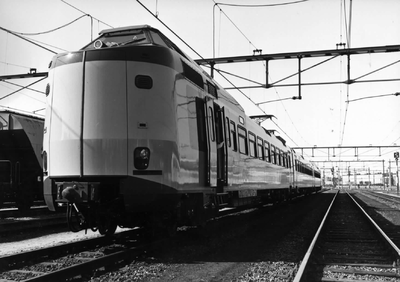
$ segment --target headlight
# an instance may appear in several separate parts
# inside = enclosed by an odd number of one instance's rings
[[[149,164],[150,156],[150,151],[148,148],[144,147],[139,147],[135,149],[134,154],[134,164],[135,168],[140,170],[147,169]]]

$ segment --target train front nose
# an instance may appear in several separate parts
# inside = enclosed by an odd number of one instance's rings
[[[99,54],[91,54],[96,51],[90,51],[85,54],[81,52],[57,57],[51,69],[52,86],[51,113],[48,119],[49,123],[47,130],[49,146],[45,151],[51,150],[48,161],[49,172],[53,176],[62,177],[79,177],[103,175],[115,176],[127,174],[127,143],[126,76],[126,61],[99,60]]]

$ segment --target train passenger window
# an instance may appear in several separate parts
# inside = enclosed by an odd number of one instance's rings
[[[280,149],[276,148],[277,154],[277,164],[280,166],[282,166],[282,153]]]
[[[276,149],[274,145],[271,145],[271,162],[274,164],[276,164]]]
[[[203,78],[200,73],[195,70],[190,66],[182,60],[181,61],[183,69],[183,73],[182,74],[190,81],[199,87],[199,88],[204,89],[204,83]]]
[[[282,151],[282,166],[285,167],[286,167],[286,153]]]
[[[257,137],[257,151],[258,157],[259,159],[264,160],[265,156],[264,157],[263,141],[261,138]]]
[[[226,117],[225,124],[225,133],[226,145],[229,147],[231,147],[230,130],[230,126],[229,119],[230,118]]]
[[[237,151],[237,140],[236,129],[236,125],[234,121],[230,121],[231,126],[230,127],[231,133],[231,137],[232,147],[233,151]]]
[[[217,90],[216,86],[215,86],[208,81],[207,82],[208,93],[215,97],[215,98],[219,98],[217,96]]]
[[[270,162],[271,162],[271,155],[270,146],[269,142],[268,142],[264,140],[265,157],[265,161]]]
[[[247,134],[246,129],[240,126],[238,126],[238,134],[239,152],[243,154],[248,155],[248,151]]]
[[[208,109],[208,117],[209,121],[208,124],[209,128],[209,132],[211,139],[211,141],[215,141],[214,123],[214,117],[213,110],[210,106]]]
[[[292,167],[290,154],[288,154],[287,157],[287,168],[291,168]]]
[[[249,146],[250,156],[253,157],[257,157],[256,152],[257,154],[256,147],[256,138],[254,134],[250,132],[249,133]]]

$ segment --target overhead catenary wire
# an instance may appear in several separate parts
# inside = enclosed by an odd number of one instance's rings
[[[219,7],[220,10],[227,18],[233,25],[244,37],[249,43],[251,45],[257,50],[259,49],[251,42],[251,41],[240,29],[227,14],[223,11],[221,7]],[[293,99],[293,97],[285,99],[280,98],[280,96],[276,89],[274,90],[279,98],[279,99],[275,101],[280,101],[282,105],[292,124],[303,140],[305,139],[300,135],[300,134],[294,124],[284,105],[282,101],[285,100],[289,99]],[[260,105],[256,103],[255,103],[246,95],[234,85],[231,83],[234,87],[238,90],[248,99],[254,104],[264,113],[266,112],[258,106]],[[281,128],[274,122],[274,123],[296,146],[298,146],[290,136]],[[215,3],[213,11],[214,14],[215,8],[219,3],[218,3],[213,0],[214,4]],[[215,29],[215,24],[213,20],[213,29],[214,31]],[[213,37],[213,45],[215,46],[215,39]],[[213,15],[213,19],[215,18],[215,15]],[[214,48],[213,46],[213,51],[215,48],[215,47]],[[303,2],[305,1],[300,1]]]
[[[351,33],[352,5],[352,0],[350,0],[349,19],[349,23],[347,23],[346,4],[346,0],[342,0],[344,1],[344,6],[343,4],[344,10],[345,27],[347,38],[347,45],[349,49],[351,46]],[[343,143],[345,133],[347,118],[347,116],[349,108],[349,103],[346,103],[345,108],[345,112],[342,129],[341,134],[340,143],[338,144],[342,145]],[[347,101],[349,101],[350,90],[350,86],[351,85],[347,84],[346,91]],[[349,69],[350,68],[350,64],[348,62],[348,67]],[[350,70],[348,69],[348,73]]]
[[[32,38],[28,38],[30,39],[30,41],[42,44],[43,45],[54,48],[55,49],[56,49],[60,50],[64,52],[68,52],[68,50],[52,45],[38,40]]]
[[[202,59],[204,60],[204,58],[193,48],[170,28],[161,20],[159,19],[158,15],[157,15],[152,12],[143,4],[138,0],[136,1],[147,11],[154,17],[162,24],[173,34],[182,42],[189,48],[198,56]]]
[[[37,40],[24,37],[25,36],[32,36],[45,34],[57,31],[68,26],[84,17],[89,16],[91,19],[91,37],[93,37],[93,18],[105,25],[112,27],[112,26],[86,13],[65,1],[61,0],[61,1],[79,11],[85,14],[73,20],[68,23],[53,29],[45,31],[33,33],[26,33],[13,31],[2,27],[0,29],[4,31],[30,43],[54,54],[58,53],[42,45],[46,45],[63,51],[67,51],[67,50],[45,43],[41,42]],[[32,89],[28,87],[39,82],[48,77],[43,78],[30,84],[23,86],[5,81],[1,81],[7,83],[14,85],[21,87],[21,88],[6,95],[0,98],[2,100],[19,92],[22,90],[27,89],[33,91],[39,92],[40,94],[44,92]],[[0,62],[3,63],[8,64],[10,63]],[[18,67],[23,67],[22,65]]]
[[[12,31],[2,27],[0,27],[0,29],[15,36],[32,44],[37,46],[50,52],[54,54],[56,54],[58,53],[54,51],[45,47],[34,42],[30,39],[24,37]]]
[[[198,52],[179,36],[161,20],[158,15],[155,14],[148,9],[145,5],[140,2],[140,0],[137,0],[138,3],[155,18],[162,24],[180,40],[197,55],[202,59],[205,60]],[[262,113],[266,114],[265,111],[255,104],[253,100],[249,97],[242,91],[232,82],[221,72],[220,73],[218,69],[215,70],[227,81],[238,91],[259,109]],[[274,122],[277,127],[297,146],[297,145],[290,137],[287,133]]]
[[[281,3],[269,4],[242,4],[226,3],[218,2],[217,4],[225,6],[238,7],[251,8],[270,7],[280,6],[296,4],[309,1],[310,0],[296,0],[298,1],[293,1]]]
[[[42,104],[45,104],[46,102],[42,100],[36,98],[36,94],[35,96],[29,95],[25,93],[23,93],[22,90],[20,94],[30,99],[32,99]],[[7,85],[2,85],[2,87],[12,90],[12,88]],[[38,91],[31,88],[26,88],[26,90],[29,90]],[[1,108],[3,106],[1,105],[0,105]],[[22,87],[24,86],[20,86],[18,87]]]
[[[400,92],[395,92],[397,93],[385,94],[377,95],[365,97],[358,98],[350,100],[345,101],[348,103],[362,100],[376,98],[391,96],[400,96]]]
[[[75,6],[69,3],[64,0],[62,0],[60,1],[71,7],[86,15],[87,15],[101,23],[111,28],[115,28],[114,27],[95,17],[94,17],[87,13],[81,10]]]
[[[79,20],[82,18],[86,17],[91,15],[85,14],[73,20],[66,24],[60,26],[56,28],[54,28],[50,30],[39,32],[32,33],[28,33],[18,32],[14,31],[15,34],[18,34],[24,36],[32,36],[41,35],[49,33],[54,32],[61,29],[66,27]]]
[[[47,94],[45,92],[38,90],[23,86],[23,85],[18,84],[14,83],[4,80],[0,80],[1,82],[5,83],[19,87],[25,87],[25,89],[29,90],[43,94]]]
[[[221,13],[225,15],[225,16],[239,32],[248,42],[251,45],[256,49],[258,49],[244,33],[233,21],[223,10],[219,7]],[[215,58],[215,30],[215,6],[216,8],[219,4],[217,3],[213,0],[214,4],[213,13],[213,55]]]
[[[112,28],[114,27],[98,19],[83,11],[71,4],[63,0],[61,0],[62,2],[71,7],[75,9],[84,14],[84,16],[89,16],[91,20],[91,42],[93,39],[93,19],[97,20],[99,22],[103,23],[103,24],[108,26],[108,27]]]
[[[217,5],[220,10],[220,13],[224,14],[227,18],[233,25],[256,50],[259,50],[244,33],[233,21],[222,9],[219,5],[219,4],[229,6],[229,4],[223,3],[219,3],[214,0],[212,0],[214,4],[213,11],[213,57],[215,57],[215,8]],[[288,98],[280,98],[280,96],[277,90],[275,89],[274,89],[276,94],[279,98],[279,99],[273,101],[273,102],[278,101],[280,101],[282,106],[284,109],[286,113],[294,128],[301,138],[308,143],[304,138],[299,132],[297,129],[286,108],[282,101],[285,100],[290,100],[288,99],[296,100],[292,97]],[[284,5],[301,3],[302,2],[309,1],[307,0],[303,1],[298,1],[282,3],[277,5],[274,4],[270,5],[261,5],[264,7]],[[239,91],[254,104],[263,112],[266,113],[258,106],[260,105],[255,103],[241,91]],[[288,134],[281,129],[287,137],[293,141]],[[255,7],[257,6],[251,5],[245,5],[245,7]],[[233,5],[231,6],[241,7],[241,5]],[[237,87],[232,84],[235,89],[240,90]],[[326,61],[328,61],[333,58],[331,58]],[[265,62],[263,62],[263,63],[265,67]],[[298,145],[294,142],[296,146]],[[219,70],[216,71],[220,72]]]
[[[2,100],[21,91],[21,90],[26,89],[30,86],[31,86],[45,79],[47,79],[47,75],[46,77],[44,77],[38,80],[23,87],[22,88],[12,92],[0,98],[0,100]]]
[[[32,67],[25,66],[17,64],[15,64],[3,61],[0,61],[0,63],[8,66],[20,67],[21,68],[28,69],[28,70],[32,68]]]

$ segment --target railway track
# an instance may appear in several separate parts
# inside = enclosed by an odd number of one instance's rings
[[[120,239],[110,239],[106,237],[101,237],[71,244],[67,244],[57,247],[48,248],[5,257],[0,257],[0,281],[5,278],[8,281],[63,281],[67,279],[79,277],[84,280],[96,274],[107,273],[123,265],[127,264],[138,257],[144,250],[148,251],[150,247],[139,242],[139,240],[132,240],[132,238],[138,238],[135,231],[131,231],[134,233],[123,233],[128,234],[126,242]],[[256,210],[246,210],[242,211],[239,209],[223,211],[217,218],[219,222],[214,224],[220,224],[222,220],[229,220],[234,215],[242,214],[246,215],[251,212],[253,216],[259,212],[276,208],[277,206],[267,205]],[[151,242],[151,249],[158,248],[159,244],[165,245],[165,243],[155,242]],[[213,221],[208,225],[212,230]],[[292,200],[294,201],[302,199],[302,198]],[[188,235],[189,238],[194,235]]]
[[[52,212],[48,210],[47,206],[37,206],[39,207],[34,207],[27,211],[20,211],[16,208],[6,208],[0,209],[0,219],[3,219],[11,217],[12,217],[32,216],[45,214],[49,214]]]
[[[142,243],[137,240],[138,234],[137,230],[122,232],[112,237],[100,237],[61,245],[18,254],[0,257],[0,281],[64,281],[71,278],[80,278],[91,277],[95,271],[104,271],[132,260],[138,256],[148,247],[148,243]]]
[[[400,281],[399,268],[399,262],[400,250],[392,241],[362,208],[349,193],[338,192],[331,204],[314,238],[300,266],[294,281],[344,281],[348,282],[353,281]]]
[[[399,205],[400,203],[400,196],[399,196],[395,194],[380,193],[366,190],[365,191],[364,189],[363,194],[367,195],[387,201],[394,204]]]
[[[21,213],[17,210],[13,209],[9,210],[0,210],[0,242],[3,242],[2,238],[8,237],[9,238],[15,234],[22,232],[26,233],[32,231],[45,228],[50,228],[66,226],[65,210],[61,210],[56,213],[48,211],[47,207],[45,208],[41,208],[33,209],[27,212]]]

